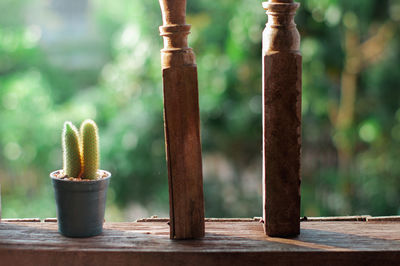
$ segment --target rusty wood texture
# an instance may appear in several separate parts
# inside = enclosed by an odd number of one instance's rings
[[[397,265],[400,260],[400,222],[346,222],[301,222],[301,235],[290,239],[269,237],[264,234],[263,225],[256,221],[240,222],[209,222],[205,224],[207,232],[204,238],[184,241],[170,241],[169,236],[169,226],[163,222],[105,223],[103,235],[81,239],[65,237],[57,233],[57,223],[17,222],[0,223],[0,265],[143,265],[283,265],[355,265]]]
[[[170,209],[170,239],[187,239],[200,238],[204,236],[204,205],[200,132],[200,126],[198,96],[197,68],[193,51],[188,47],[187,38],[191,26],[185,23],[186,9],[186,0],[160,0],[163,22],[160,31],[164,41],[164,47],[161,51],[164,101],[164,121],[169,187]]]
[[[302,69],[301,56],[299,51],[300,45],[300,37],[294,22],[294,14],[299,5],[291,0],[271,0],[267,2],[263,2],[263,6],[268,16],[268,22],[263,33],[263,198],[263,216],[265,223],[265,232],[270,236],[294,236],[300,233],[300,162],[301,136],[301,77]]]

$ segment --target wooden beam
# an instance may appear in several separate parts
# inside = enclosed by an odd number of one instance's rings
[[[261,217],[254,217],[252,218],[205,218],[205,222],[261,222]],[[135,221],[138,222],[163,222],[168,223],[170,219],[166,218],[151,217],[149,218],[142,218]]]
[[[366,221],[371,222],[400,222],[400,216],[380,216],[376,217],[367,217]]]
[[[326,222],[339,221],[367,221],[367,220],[372,217],[369,215],[363,215],[359,216],[340,216],[322,217],[307,217],[305,216],[300,219],[301,222],[307,222],[305,221],[312,222],[321,222],[328,221]]]
[[[163,79],[164,105],[164,117],[166,152],[168,171],[170,207],[170,238],[175,239],[188,239],[204,237],[204,206],[200,133],[198,95],[197,68],[193,51],[188,47],[187,38],[190,28],[186,23],[186,0],[159,0],[162,12],[163,24],[159,29],[164,40],[164,47],[161,51]]]
[[[400,222],[360,222],[354,221],[326,222],[301,222],[302,235],[290,239],[269,237],[264,234],[262,224],[256,221],[240,222],[206,222],[207,233],[203,239],[183,241],[170,241],[169,236],[169,226],[163,222],[105,223],[103,233],[99,236],[81,239],[64,237],[57,232],[57,223],[32,222],[0,223],[0,265],[108,265],[230,265],[367,265],[398,265],[400,258]]]
[[[41,221],[40,218],[13,218],[9,219],[2,219],[1,222],[39,222]]]
[[[272,0],[264,2],[263,6],[268,16],[268,22],[263,33],[263,198],[263,216],[266,234],[273,236],[294,236],[300,233],[300,162],[301,134],[301,81],[302,65],[300,51],[300,37],[294,22],[294,14],[299,5],[291,0]]]

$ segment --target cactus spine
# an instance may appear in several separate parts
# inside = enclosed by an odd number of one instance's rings
[[[76,177],[76,178],[80,177],[82,167],[81,166],[80,146],[79,141],[79,136],[77,128],[70,122],[65,122],[64,127],[62,138],[63,148],[63,167],[64,173],[70,177]]]
[[[85,120],[82,124],[80,130],[81,135],[82,155],[82,163],[83,161],[82,170],[82,178],[93,179],[97,179],[97,171],[99,168],[99,143],[98,130],[97,126],[94,121],[90,120]]]

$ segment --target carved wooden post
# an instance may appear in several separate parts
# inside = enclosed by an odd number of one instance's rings
[[[186,0],[159,0],[162,12],[163,24],[159,29],[164,41],[164,47],[161,51],[163,80],[164,104],[164,120],[169,186],[170,208],[170,238],[175,239],[187,239],[204,237],[204,206],[202,172],[202,166],[199,117],[198,92],[197,70],[194,53],[187,43],[187,37],[191,26],[185,23],[186,11]]]
[[[294,22],[294,16],[299,4],[291,0],[271,0],[267,2],[263,2],[263,6],[268,16],[268,22],[263,33],[263,157],[263,164],[264,228],[267,235],[281,237],[298,235],[300,231],[300,160],[301,136],[301,77],[302,69],[301,56],[299,51],[300,45],[300,37]]]

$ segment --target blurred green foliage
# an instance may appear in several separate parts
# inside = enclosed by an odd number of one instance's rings
[[[48,174],[62,166],[61,133],[63,121],[68,120],[78,123],[87,118],[94,119],[100,127],[101,168],[111,171],[113,176],[108,197],[107,220],[126,220],[154,214],[168,216],[168,190],[164,146],[162,108],[162,86],[159,51],[163,45],[158,30],[161,20],[158,1],[91,0],[83,13],[74,6],[76,1],[53,0],[46,6],[43,1],[1,0],[0,9],[7,10],[0,18],[0,180],[2,188],[3,217],[55,217],[55,207]],[[400,213],[400,65],[399,2],[392,0],[303,0],[295,20],[302,36],[303,72],[303,120],[302,215],[343,215],[356,214],[389,215]],[[242,217],[261,216],[261,34],[267,19],[260,3],[248,0],[236,1],[188,0],[188,23],[193,24],[189,42],[196,54],[198,64],[206,212],[207,217]],[[75,30],[70,34],[57,34],[57,28],[63,33],[62,22]],[[78,17],[68,21],[65,16],[77,13],[85,17],[80,26]],[[356,98],[346,98],[352,90]],[[79,35],[77,29],[89,29]]]

